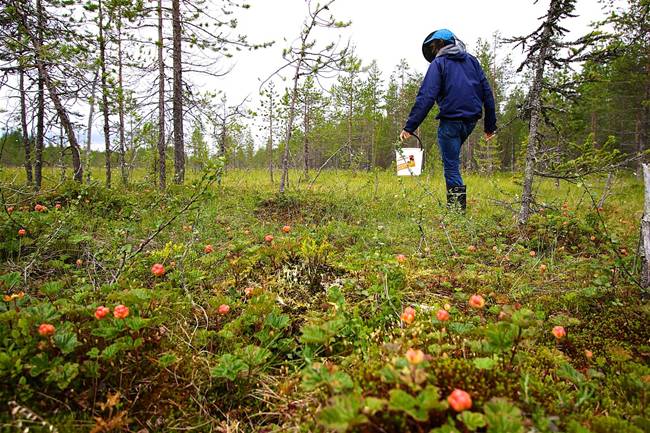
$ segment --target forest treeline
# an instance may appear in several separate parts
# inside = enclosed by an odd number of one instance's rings
[[[275,76],[261,86],[259,104],[229,100],[227,92],[200,92],[197,84],[226,72],[230,57],[251,55],[249,50],[266,49],[270,42],[249,42],[255,35],[236,35],[237,10],[249,6],[214,0],[160,0],[153,2],[122,0],[6,0],[0,12],[0,53],[3,91],[9,103],[1,156],[3,165],[24,165],[28,181],[40,187],[42,165],[60,167],[79,180],[100,169],[110,187],[114,171],[125,185],[135,168],[144,168],[162,189],[170,176],[181,184],[187,169],[200,169],[207,161],[223,156],[231,168],[268,168],[271,174],[282,165],[286,141],[290,145],[286,165],[306,171],[327,167],[359,169],[390,168],[395,144],[418,89],[425,67],[401,62],[391,71],[382,71],[374,60],[359,58],[350,45],[337,52],[338,58],[330,65],[337,76],[323,89],[316,65],[311,73],[295,72],[295,90]],[[469,49],[480,61],[496,96],[499,131],[497,138],[485,143],[480,125],[464,145],[462,159],[464,169],[485,172],[523,170],[530,130],[531,96],[539,56],[544,52],[540,113],[543,117],[537,153],[553,165],[575,157],[587,147],[614,149],[625,155],[642,155],[647,146],[650,104],[650,24],[648,0],[628,0],[621,9],[619,2],[602,1],[605,19],[593,24],[592,32],[571,46],[560,41],[576,1],[553,0],[567,16],[554,15],[551,7],[546,22],[556,26],[542,24],[538,40],[512,40],[497,32],[469,45]],[[429,118],[418,131],[432,161],[436,161],[436,123]],[[103,150],[90,150],[91,138],[98,128],[104,137]],[[521,67],[513,63],[512,52],[522,47],[529,61]],[[559,61],[552,51],[567,48],[571,62]],[[548,36],[558,38],[557,44],[541,49]],[[630,158],[625,165],[634,167],[644,158]],[[331,20],[329,27],[344,27],[349,24]],[[256,92],[258,83],[241,83]],[[302,47],[316,44],[305,36]],[[599,56],[581,55],[599,51]]]

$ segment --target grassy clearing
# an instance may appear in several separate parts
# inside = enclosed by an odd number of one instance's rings
[[[580,186],[542,182],[538,187],[539,211],[525,230],[518,229],[509,207],[521,189],[510,175],[467,176],[469,212],[464,216],[446,212],[440,173],[416,179],[397,178],[391,173],[323,172],[311,189],[292,172],[289,194],[277,196],[264,171],[227,171],[221,186],[211,185],[186,212],[179,213],[198,188],[173,187],[163,196],[143,182],[122,191],[66,183],[35,197],[7,183],[21,173],[4,171],[4,199],[15,211],[0,215],[1,280],[7,301],[0,306],[0,398],[33,412],[62,431],[171,431],[190,428],[200,431],[374,431],[498,432],[549,431],[605,433],[648,431],[649,348],[648,305],[630,276],[638,275],[636,253],[643,189],[635,177],[621,176],[600,213],[593,208],[589,192],[598,199],[602,181]],[[458,413],[446,399],[455,388],[469,393],[472,408]],[[7,410],[0,417],[8,427],[19,419],[39,430],[20,409],[13,418]],[[140,244],[175,215],[175,219],[135,255]],[[467,300],[476,293],[486,301],[484,308],[471,308]],[[40,336],[37,328],[44,323],[55,326],[53,335]],[[113,316],[117,304],[130,308],[126,319]],[[551,332],[554,326],[563,326],[567,335],[558,341]],[[110,314],[98,320],[94,315],[98,306],[110,307]],[[163,264],[166,274],[155,277],[150,270],[155,263]],[[437,311],[444,308],[451,315],[448,321],[437,320]],[[402,314],[408,306],[416,309],[413,322]],[[46,212],[34,212],[35,204],[48,206]]]

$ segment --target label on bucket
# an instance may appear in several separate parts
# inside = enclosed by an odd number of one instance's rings
[[[423,152],[420,148],[404,148],[396,150],[396,160],[397,176],[420,176],[422,168]]]

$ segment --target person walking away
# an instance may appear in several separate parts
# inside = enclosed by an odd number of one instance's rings
[[[460,174],[460,153],[462,144],[472,132],[477,122],[482,116],[482,108],[485,110],[484,125],[485,139],[490,141],[497,129],[494,97],[490,86],[478,60],[466,51],[465,44],[448,29],[441,29],[428,34],[422,45],[422,51],[425,58],[430,64],[400,137],[402,141],[408,139],[424,120],[436,102],[439,107],[438,143],[442,159],[447,192],[447,206],[466,211],[466,187]]]

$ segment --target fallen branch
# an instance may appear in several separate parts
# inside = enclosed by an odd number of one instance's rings
[[[612,186],[613,186],[614,177],[614,173],[610,172],[608,175],[604,189],[600,198],[597,205],[598,208],[602,208],[606,199],[610,195]]]
[[[310,182],[307,189],[311,189],[313,185],[320,175],[321,172],[325,166],[327,166],[330,161],[342,150],[346,148],[350,147],[350,143],[348,141],[347,143],[341,146],[323,163],[317,171],[316,175],[315,176]]]

